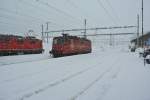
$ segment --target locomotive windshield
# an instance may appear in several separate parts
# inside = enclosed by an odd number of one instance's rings
[[[64,43],[64,39],[60,37],[56,37],[58,38],[54,38],[53,43],[54,44],[63,44]]]

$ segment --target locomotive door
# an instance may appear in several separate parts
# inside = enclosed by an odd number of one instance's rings
[[[70,41],[70,47],[73,52],[74,49],[74,40],[72,38]]]

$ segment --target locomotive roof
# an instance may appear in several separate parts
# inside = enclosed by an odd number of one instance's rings
[[[22,36],[10,35],[8,35],[0,34],[0,38],[24,38]]]
[[[63,34],[63,36],[53,37],[56,38],[60,38],[64,39],[62,38],[71,39],[80,39],[90,41],[87,39],[82,37],[72,36],[67,34]]]
[[[0,34],[0,40],[9,40],[13,38],[17,39],[18,40],[23,40],[27,39],[33,41],[40,41],[40,39],[38,39],[35,37],[31,36],[23,37],[24,36],[11,35]]]
[[[24,36],[11,35],[0,34],[0,38],[17,38],[21,39],[26,38],[31,39],[35,39],[37,38],[32,36],[22,37]]]
[[[32,36],[28,36],[25,38],[35,39],[37,37]]]

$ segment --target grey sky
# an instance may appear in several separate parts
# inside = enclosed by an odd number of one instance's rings
[[[41,24],[44,24],[46,28],[46,22],[50,22],[49,26],[49,30],[67,29],[74,28],[82,28],[83,26],[83,21],[86,17],[87,21],[87,26],[89,27],[93,27],[114,26],[135,25],[136,25],[137,21],[136,17],[139,12],[141,18],[141,0],[0,0],[0,33],[24,33],[28,31],[29,29],[33,29],[35,32],[40,33],[41,31]],[[150,25],[149,21],[150,15],[149,11],[150,9],[149,3],[150,5],[150,0],[144,0],[144,31],[150,31]],[[117,30],[114,32],[118,31],[129,32],[136,32],[136,29],[132,29],[130,30]]]

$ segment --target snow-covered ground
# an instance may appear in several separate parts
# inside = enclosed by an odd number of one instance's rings
[[[85,54],[56,58],[51,58],[48,53],[48,52],[52,45],[47,45],[46,51],[44,54],[32,55],[24,55],[4,57],[0,57],[0,100],[150,100],[150,65],[144,66],[142,58],[139,58],[138,53],[132,53],[128,51],[126,46],[115,46],[111,47],[107,46],[99,46],[93,47],[93,52],[89,54]]]

